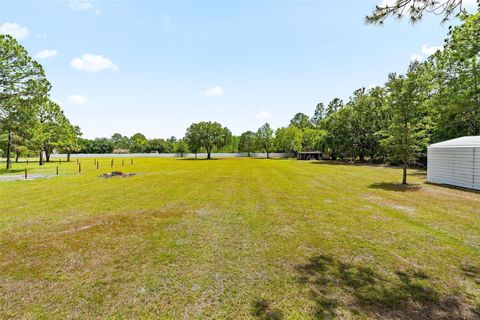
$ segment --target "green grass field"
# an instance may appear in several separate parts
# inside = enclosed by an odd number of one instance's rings
[[[400,169],[288,160],[232,159],[212,160],[136,159],[133,166],[126,159],[124,168],[116,159],[116,169],[137,174],[133,177],[102,179],[97,176],[110,170],[109,159],[100,160],[100,171],[94,170],[93,159],[83,159],[81,174],[76,173],[76,163],[49,164],[39,170],[30,162],[30,172],[53,173],[59,164],[60,176],[28,181],[0,181],[0,318],[90,319],[95,318],[124,319],[240,319],[480,319],[480,193],[426,184],[424,171],[410,170],[409,181],[414,184],[405,189],[399,185],[401,173]],[[25,164],[14,164],[14,171],[21,175]]]

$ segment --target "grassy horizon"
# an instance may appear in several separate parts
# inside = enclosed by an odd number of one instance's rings
[[[223,159],[216,161],[187,161],[179,159],[134,159],[134,166],[125,158],[125,167],[116,159],[114,169],[137,175],[126,178],[101,179],[96,176],[110,171],[110,159],[100,159],[100,171],[95,170],[93,159],[82,159],[82,174],[77,174],[76,159],[69,163],[50,163],[41,168],[32,164],[29,173],[54,172],[57,164],[61,170],[58,177],[25,181],[0,181],[0,318],[51,318],[170,319],[174,318],[327,319],[476,319],[480,316],[480,193],[426,184],[424,171],[409,170],[409,187],[400,186],[401,172],[395,168],[347,165],[326,161],[316,162],[291,160]],[[24,164],[14,164],[14,170],[23,170]]]

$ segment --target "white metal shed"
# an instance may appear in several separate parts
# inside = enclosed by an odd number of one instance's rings
[[[445,184],[480,190],[480,136],[466,136],[459,138],[445,141],[428,146],[427,161],[427,178],[428,182]]]

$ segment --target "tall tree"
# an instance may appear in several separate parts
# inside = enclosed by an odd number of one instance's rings
[[[321,122],[325,116],[326,115],[326,111],[325,107],[323,103],[318,103],[315,109],[314,114],[311,120],[312,124],[317,127],[319,127]]]
[[[329,102],[327,107],[326,110],[326,115],[327,117],[331,115],[336,112],[342,108],[344,104],[342,100],[338,98],[334,98],[333,100]]]
[[[82,134],[80,128],[77,126],[72,125],[69,121],[65,118],[64,122],[61,128],[62,132],[60,133],[62,138],[58,146],[58,150],[67,154],[67,162],[71,162],[70,161],[71,154],[79,151],[81,147],[80,144],[79,139]]]
[[[62,123],[64,117],[61,109],[58,104],[48,99],[44,99],[37,107],[37,112],[34,123],[31,128],[32,136],[31,134],[30,145],[36,151],[39,156],[39,165],[44,165],[44,160],[43,155],[45,154],[47,163],[50,159],[50,156],[54,149],[58,145],[62,138],[60,134]]]
[[[274,145],[274,140],[273,131],[269,124],[270,123],[266,123],[260,127],[257,131],[256,136],[257,143],[259,147],[267,153],[267,158],[271,157],[269,155]]]
[[[366,156],[369,155],[372,162],[379,150],[380,144],[380,137],[375,133],[385,128],[380,126],[384,123],[378,120],[382,117],[381,115],[384,111],[381,107],[383,101],[379,101],[378,89],[369,91],[366,91],[364,87],[355,91],[348,104],[351,108],[350,129],[352,153],[354,156],[358,156],[360,161],[364,161]],[[375,91],[375,96],[370,93]]]
[[[181,157],[185,156],[184,155],[188,150],[188,145],[185,141],[184,139],[179,139],[175,144],[175,152],[181,154]]]
[[[445,42],[444,50],[436,52],[424,65],[434,74],[434,86],[431,90],[435,93],[431,100],[431,108],[435,111],[433,115],[436,123],[434,134],[435,141],[440,141],[466,135],[480,135],[480,13],[473,15],[461,15],[462,24],[450,30],[449,35]]]
[[[231,132],[227,128],[216,122],[199,122],[191,125],[187,130],[185,137],[189,143],[190,149],[196,153],[201,146],[206,149],[207,155],[207,159],[211,159],[211,153],[214,148],[221,148],[225,146],[228,142],[231,136]]]
[[[141,133],[135,133],[130,139],[130,147],[131,147],[130,151],[134,153],[141,153],[145,152],[148,146],[148,139]]]
[[[290,121],[290,125],[293,126],[294,126],[302,130],[308,128],[312,127],[312,125],[310,121],[310,119],[306,114],[302,113],[298,112],[300,113],[295,114],[293,118]]]
[[[255,145],[255,133],[251,131],[247,131],[243,133],[242,133],[239,140],[239,151],[248,153],[248,157],[250,157],[251,153],[254,149]]]
[[[111,138],[112,141],[115,149],[129,150],[130,146],[130,139],[126,136],[124,136],[119,133],[114,133]]]
[[[302,150],[302,131],[298,128],[294,126],[290,126],[288,127],[278,128],[275,133],[275,140],[277,147],[284,152],[289,153],[296,153]]]
[[[328,133],[325,129],[310,128],[312,129],[305,129],[302,134],[302,146],[303,150],[308,151],[326,151],[324,149],[325,145],[326,137]]]
[[[11,161],[10,156],[12,144],[13,133],[25,129],[26,125],[33,120],[36,110],[34,101],[43,99],[47,95],[50,88],[50,84],[46,78],[42,66],[35,61],[29,56],[27,51],[12,37],[8,35],[0,35],[0,123],[1,129],[7,132],[8,139],[6,156],[7,160],[6,166],[8,170],[11,166]]]
[[[411,63],[409,70],[405,76],[393,74],[390,75],[386,87],[388,94],[388,102],[392,117],[390,126],[385,131],[385,136],[383,143],[391,152],[393,156],[401,161],[403,168],[403,174],[402,183],[407,185],[407,167],[416,157],[418,152],[424,149],[428,143],[428,119],[425,115],[424,104],[426,97],[425,86],[421,82],[421,77],[417,71],[418,63]]]

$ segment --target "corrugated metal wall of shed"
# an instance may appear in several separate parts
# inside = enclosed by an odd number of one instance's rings
[[[474,165],[474,178],[473,189],[475,189],[480,190],[480,147],[476,147],[474,153],[475,158]]]
[[[474,170],[474,156],[478,155],[477,148],[469,147],[437,148],[428,148],[427,180],[430,182],[453,185],[468,188],[480,189],[478,186],[474,187],[474,178],[477,174],[477,169]],[[479,159],[477,159],[477,165]]]

